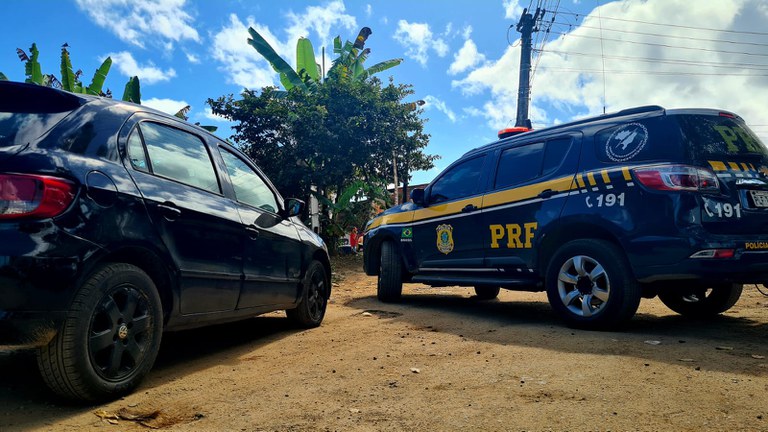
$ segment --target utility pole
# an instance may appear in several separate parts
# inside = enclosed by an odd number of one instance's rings
[[[528,113],[530,98],[530,80],[532,49],[532,33],[538,31],[538,23],[543,17],[545,10],[537,8],[535,14],[531,14],[525,9],[515,29],[521,33],[521,49],[518,98],[517,105],[517,115],[515,127],[528,127]]]

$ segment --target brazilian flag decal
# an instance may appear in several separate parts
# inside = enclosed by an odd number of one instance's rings
[[[411,227],[405,227],[407,228],[402,228],[401,237],[403,239],[412,239],[413,234],[412,229]]]

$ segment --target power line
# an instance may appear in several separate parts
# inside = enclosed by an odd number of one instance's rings
[[[667,59],[650,57],[641,57],[609,55],[605,55],[604,58],[612,59],[651,63],[655,63],[672,64],[688,66],[698,66],[718,68],[725,68],[732,69],[736,67],[749,70],[764,70],[768,71],[768,64],[744,63],[716,62],[712,62],[700,60]],[[599,57],[602,54],[594,53],[573,52],[554,50],[547,50],[548,53],[559,54],[567,56],[576,56]]]
[[[739,45],[745,45],[763,47],[768,47],[768,43],[743,42],[728,40],[713,39],[674,35],[674,36],[656,33],[641,32],[626,30],[594,27],[582,24],[578,26],[578,28],[597,29],[604,31],[643,35],[657,37],[666,37],[678,39],[697,41],[701,41],[732,44]],[[557,22],[555,24],[573,26],[572,24]]]
[[[626,43],[662,47],[666,48],[681,49],[700,51],[721,53],[742,55],[753,56],[768,57],[768,54],[753,53],[722,50],[717,50],[694,47],[688,47],[665,44],[624,40],[607,38],[601,38],[596,36],[580,35],[571,33],[553,32],[556,34],[567,36],[591,39],[601,39],[605,41],[609,41]]]
[[[619,18],[605,17],[601,17],[601,19],[625,22],[629,22],[666,27],[671,27],[689,29],[707,31],[712,31],[739,34],[746,34],[768,36],[768,33],[764,32],[742,31],[701,27],[687,26],[671,24],[656,23],[638,20],[623,19]],[[586,15],[569,12],[561,12],[561,14],[570,15],[584,18]]]
[[[639,70],[605,70],[604,72],[607,73],[629,75],[649,75],[672,76],[733,76],[756,77],[768,77],[768,73],[764,74],[742,73],[719,73],[701,72],[679,71],[661,71]],[[604,71],[597,69],[564,68],[543,66],[542,69],[557,72],[575,72],[598,73],[603,73]]]

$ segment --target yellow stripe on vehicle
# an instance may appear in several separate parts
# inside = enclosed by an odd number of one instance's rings
[[[595,181],[593,172],[588,172],[587,174],[587,178],[589,182],[590,186],[596,186],[596,181]]]
[[[483,208],[491,207],[504,204],[509,204],[530,199],[535,198],[542,192],[548,189],[559,192],[567,192],[573,189],[573,178],[570,176],[552,180],[493,193],[486,195],[483,201]]]
[[[610,178],[610,177],[607,170],[604,169],[600,171],[604,182],[606,185],[611,183]]]
[[[632,179],[630,172],[628,167],[622,167],[621,169],[622,171],[624,180],[629,181],[633,180]]]
[[[708,161],[713,170],[718,171],[725,171],[728,169],[724,163],[720,161]]]
[[[729,165],[732,170],[737,171],[741,171],[738,164],[734,162],[728,162]]]
[[[577,174],[576,177],[576,181],[579,187],[582,188],[586,187],[585,183],[584,182],[583,177],[581,174]]]
[[[741,163],[741,165],[744,171],[750,171],[750,169],[747,165],[746,163]]]

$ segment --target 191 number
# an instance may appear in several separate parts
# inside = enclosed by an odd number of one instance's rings
[[[595,198],[596,203],[593,204],[591,201],[591,197],[587,196],[585,200],[587,206],[591,208],[595,206],[600,207],[611,207],[615,205],[622,207],[624,206],[625,194],[623,193],[617,195],[611,193],[598,195]]]

